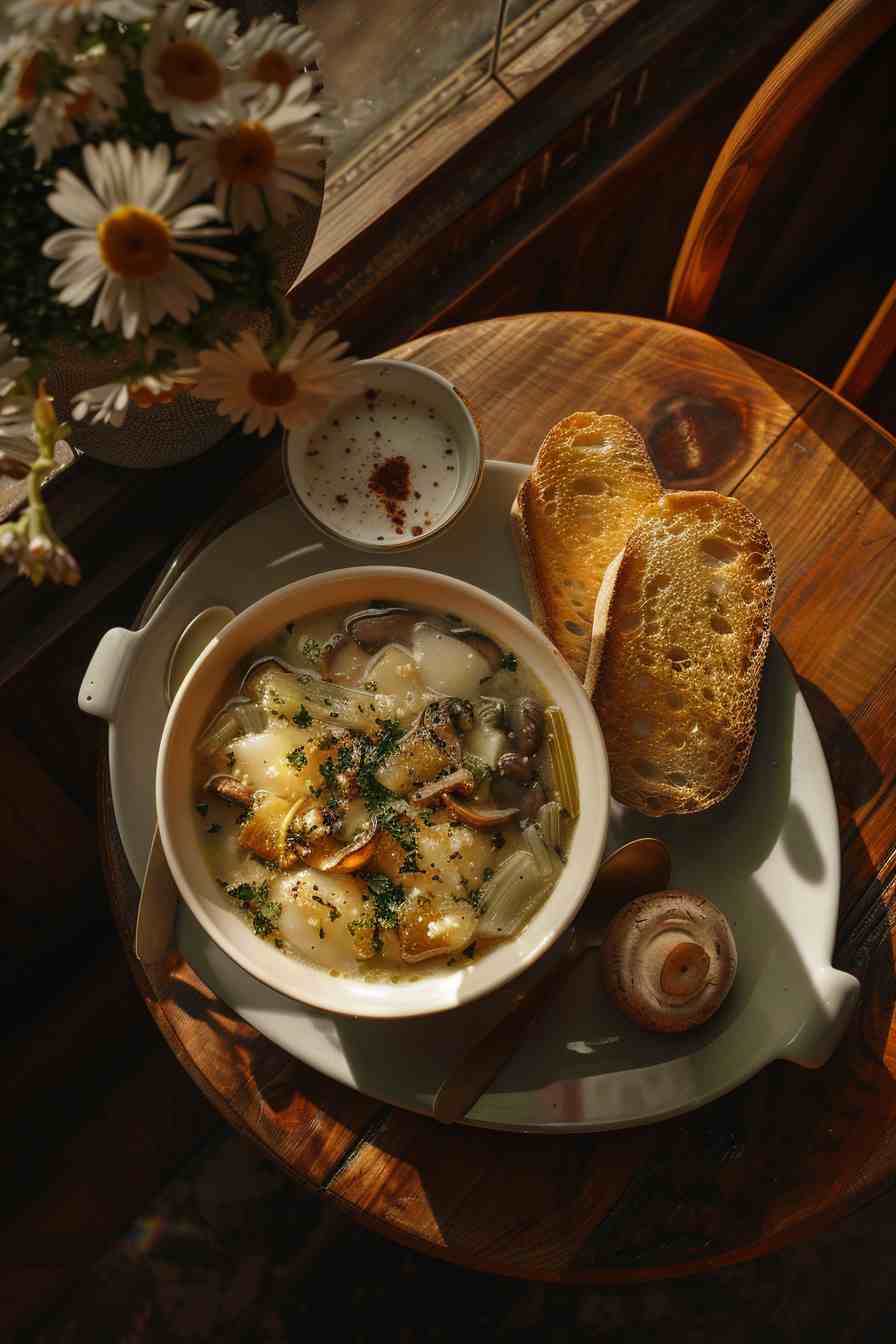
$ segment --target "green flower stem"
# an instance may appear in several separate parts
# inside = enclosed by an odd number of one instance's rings
[[[277,366],[280,359],[289,347],[295,333],[295,323],[286,296],[277,285],[271,291],[273,327],[271,339],[268,343],[266,352],[273,368]]]
[[[43,483],[55,467],[55,447],[57,442],[64,437],[67,426],[57,424],[55,429],[36,429],[36,438],[39,452],[37,457],[31,466],[28,483],[27,529],[29,538],[46,534],[55,543],[58,539],[42,494]]]

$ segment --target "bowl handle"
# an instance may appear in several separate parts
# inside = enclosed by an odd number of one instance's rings
[[[78,695],[78,705],[82,711],[109,721],[113,721],[135,655],[141,643],[142,631],[136,632],[116,627],[106,632],[100,641],[85,672]]]
[[[778,1058],[789,1060],[807,1068],[818,1068],[825,1064],[842,1038],[860,994],[860,982],[852,975],[829,966],[816,968],[812,977],[812,990],[817,1001],[815,1013],[807,1019],[793,1038],[779,1053]]]

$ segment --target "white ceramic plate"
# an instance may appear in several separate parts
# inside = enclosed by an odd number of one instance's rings
[[[673,1038],[646,1035],[620,1017],[595,986],[593,961],[587,957],[561,997],[467,1118],[474,1124],[508,1130],[570,1132],[621,1128],[684,1113],[728,1091],[777,1057],[814,1067],[824,1063],[840,1038],[859,990],[856,980],[830,966],[840,891],[839,835],[829,774],[813,723],[784,655],[773,643],[764,677],[756,743],[744,778],[727,801],[704,815],[662,821],[613,808],[608,848],[639,834],[660,834],[672,848],[674,885],[700,888],[724,910],[733,926],[741,960],[737,981],[720,1014],[700,1030]],[[140,881],[153,836],[155,761],[166,712],[162,684],[167,657],[181,629],[200,608],[224,602],[239,611],[270,590],[317,572],[357,565],[357,552],[310,536],[293,502],[286,498],[240,521],[203,551],[167,594],[143,631],[109,633],[99,648],[82,685],[81,706],[110,720],[111,785],[119,828],[129,863]],[[540,975],[546,960],[494,995],[440,1016],[390,1022],[337,1018],[300,1005],[255,980],[219,949],[182,905],[178,925],[178,946],[210,988],[263,1034],[324,1074],[392,1104],[426,1113],[438,1087],[474,1032],[499,1016],[527,977]],[[491,462],[476,500],[455,527],[417,548],[407,562],[473,582],[528,614],[509,528],[509,508],[526,468]]]

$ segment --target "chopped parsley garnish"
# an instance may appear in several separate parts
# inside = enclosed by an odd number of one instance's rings
[[[305,728],[309,727],[312,721],[311,715],[303,703],[297,712],[293,716],[293,722],[301,728]]]
[[[463,753],[462,764],[473,775],[474,783],[478,786],[493,773],[491,768],[484,759],[472,753]]]
[[[317,664],[320,660],[322,651],[322,645],[320,641],[312,638],[307,638],[302,641],[301,651],[302,655],[310,662]]]
[[[259,883],[243,883],[231,885],[226,888],[228,895],[237,902],[246,915],[250,917],[254,932],[263,937],[270,937],[276,930],[282,906],[270,898],[269,887],[266,880]]]
[[[395,928],[398,923],[399,910],[406,898],[406,893],[403,888],[394,882],[384,873],[371,873],[366,880],[369,893],[373,900],[374,914],[377,924],[387,928]]]
[[[501,832],[497,831],[492,833],[491,840],[492,845],[495,850],[498,851],[502,849],[506,843],[506,836]]]
[[[357,778],[359,793],[369,813],[378,819],[381,827],[393,837],[405,852],[405,859],[400,869],[402,873],[419,872],[417,844],[417,825],[414,819],[401,809],[400,800],[376,779],[376,770],[393,751],[404,734],[401,725],[393,719],[377,719],[379,733],[376,738],[366,737],[360,739],[361,751],[361,763]]]
[[[342,772],[346,771],[352,766],[354,758],[354,753],[351,747],[343,745],[339,748],[336,758],[336,764],[339,771]]]
[[[195,810],[202,816],[206,816],[208,811],[208,802],[200,802],[195,805]]]
[[[463,954],[466,957],[471,959],[475,956],[476,950],[476,943],[474,942],[464,949]]]
[[[306,767],[308,763],[308,758],[303,748],[298,747],[287,754],[286,759],[290,766],[299,772]]]
[[[502,668],[514,672],[518,669],[518,659],[516,655],[511,652],[508,652],[503,655],[500,666]]]
[[[313,901],[327,908],[330,921],[333,922],[341,917],[341,913],[334,904],[317,894],[312,894]]]
[[[483,869],[483,881],[489,881],[494,875],[494,870],[488,866]]]
[[[328,759],[321,762],[320,767],[320,774],[327,789],[332,793],[337,793],[341,790],[337,776],[336,765],[332,759]]]

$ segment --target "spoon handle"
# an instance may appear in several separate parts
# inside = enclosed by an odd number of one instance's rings
[[[164,958],[172,944],[179,894],[167,864],[158,829],[156,828],[142,886],[137,913],[135,933],[135,953],[143,964],[150,965]]]
[[[560,963],[524,994],[512,1009],[465,1054],[442,1084],[434,1098],[433,1111],[435,1118],[445,1123],[454,1123],[462,1119],[495,1078],[503,1066],[514,1053],[528,1029],[563,985],[567,984],[571,969],[588,948],[575,945],[573,950],[561,959]]]

